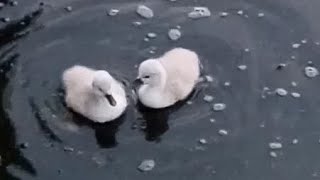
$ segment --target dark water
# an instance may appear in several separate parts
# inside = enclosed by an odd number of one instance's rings
[[[316,0],[303,1],[295,0],[241,0],[237,1],[227,0],[180,0],[173,2],[162,0],[133,1],[125,0],[47,0],[42,7],[37,0],[19,1],[18,6],[12,7],[9,3],[0,10],[0,17],[10,17],[11,21],[7,23],[0,23],[0,92],[1,96],[0,117],[0,153],[1,157],[0,179],[44,179],[48,180],[67,179],[206,179],[267,179],[318,179],[320,174],[320,157],[316,154],[320,151],[319,93],[319,78],[307,79],[302,72],[308,61],[313,61],[314,66],[319,67],[320,47],[316,44],[320,39],[320,26],[318,22],[320,1]],[[121,118],[113,122],[101,125],[92,124],[82,117],[69,111],[64,105],[60,79],[63,70],[75,64],[79,64],[107,70],[126,83],[133,81],[136,75],[136,65],[146,58],[159,55],[177,45],[195,50],[201,58],[204,68],[204,74],[212,75],[216,80],[211,83],[201,83],[194,96],[190,97],[191,104],[183,103],[171,108],[158,111],[135,107],[135,101],[131,98],[128,110]],[[269,95],[264,100],[261,96],[264,86],[271,88],[284,88],[290,92],[300,92],[303,96],[298,99]],[[209,6],[213,15],[209,18],[194,21],[186,17],[191,10],[191,6]],[[143,20],[135,14],[136,6],[142,3],[154,9],[155,17],[151,20]],[[212,112],[212,105],[204,102],[203,97],[206,93],[215,96],[214,103],[226,102],[227,108],[222,112]],[[151,172],[141,173],[136,169],[143,159],[154,159],[157,165]],[[168,29],[181,25],[182,38],[175,42],[169,40],[167,36]],[[270,158],[268,143],[276,140],[283,144],[283,148],[277,151],[278,158]],[[158,34],[157,38],[146,42],[142,40],[148,32],[154,32]],[[120,13],[114,17],[107,16],[107,9],[120,8]],[[297,49],[292,49],[292,43],[300,42],[303,38],[309,41]],[[217,16],[220,11],[226,11],[231,14],[224,19]],[[227,129],[229,136],[221,136],[217,133],[219,129]],[[244,63],[249,68],[245,71],[238,71],[237,66]],[[280,70],[276,70],[278,63],[288,63],[286,67]],[[144,24],[138,28],[131,24],[135,21],[140,21]],[[204,137],[209,144],[201,145],[197,142]],[[236,15],[239,9],[243,10],[248,17]],[[73,12],[64,11],[65,6],[73,6]],[[231,81],[231,87],[224,87],[224,81]],[[295,137],[300,141],[296,146],[291,143]],[[155,55],[148,52],[153,47],[157,47]],[[297,87],[291,87],[292,80],[298,83]],[[261,19],[256,15],[261,12],[265,14]],[[126,90],[131,97],[130,84]],[[209,122],[211,118],[217,119],[215,123]],[[249,48],[251,52],[245,52],[244,48]],[[291,56],[297,57],[292,61]]]

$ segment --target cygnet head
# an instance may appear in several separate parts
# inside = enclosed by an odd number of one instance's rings
[[[161,63],[158,60],[150,59],[141,63],[139,67],[137,79],[141,81],[143,84],[151,86],[156,86],[161,85],[161,83],[165,80],[166,76],[166,73],[164,68]]]
[[[106,71],[100,70],[101,71],[96,71],[93,78],[92,87],[96,95],[106,98],[110,104],[110,105],[115,106],[116,106],[116,102],[112,94],[111,89],[111,85],[113,81],[113,79],[110,74]]]

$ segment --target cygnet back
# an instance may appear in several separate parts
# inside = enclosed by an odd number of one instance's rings
[[[186,98],[192,91],[199,78],[200,74],[200,68],[199,64],[200,64],[198,56],[196,53],[190,50],[181,48],[176,48],[169,51],[159,58],[160,61],[164,67],[167,73],[167,80],[166,87],[168,91],[175,95],[178,100],[182,100]]]

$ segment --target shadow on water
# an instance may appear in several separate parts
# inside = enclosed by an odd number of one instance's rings
[[[166,132],[169,130],[169,126],[168,122],[170,114],[171,114],[176,111],[177,111],[190,100],[197,98],[202,89],[200,86],[197,86],[195,90],[185,99],[182,101],[177,102],[177,103],[172,106],[166,108],[156,109],[149,108],[145,106],[139,101],[137,105],[139,111],[142,115],[142,120],[143,118],[142,124],[145,124],[142,129],[145,134],[145,138],[147,141],[151,141],[160,142],[161,140],[161,136]]]
[[[102,123],[95,123],[83,116],[77,113],[72,111],[72,121],[78,125],[79,126],[86,126],[94,130],[95,134],[96,141],[100,148],[112,148],[117,146],[118,144],[116,137],[116,133],[118,132],[120,126],[124,121],[126,114],[121,115],[119,118],[110,122]]]
[[[0,129],[0,179],[21,179],[16,177],[8,172],[7,167],[10,165],[14,165],[25,172],[31,175],[36,175],[37,173],[31,162],[25,157],[19,148],[17,144],[15,129],[12,123],[8,114],[5,109],[3,102],[4,92],[10,80],[10,76],[17,62],[17,59],[20,55],[12,52],[16,46],[14,42],[28,34],[29,30],[28,29],[37,17],[41,14],[42,10],[39,9],[20,19],[11,23],[0,29],[0,71]],[[8,49],[3,49],[10,44],[11,44]]]

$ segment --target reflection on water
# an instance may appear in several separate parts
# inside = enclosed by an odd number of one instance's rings
[[[201,90],[201,86],[197,86],[197,87],[185,100],[177,102],[177,103],[172,106],[165,108],[159,109],[155,109],[149,108],[145,106],[140,102],[137,103],[138,111],[142,114],[143,122],[140,123],[145,123],[145,128],[142,128],[145,134],[145,137],[147,141],[154,141],[159,142],[161,141],[161,137],[165,132],[169,130],[169,126],[168,122],[170,114],[178,110],[184,105],[185,105],[187,101],[196,98]]]
[[[9,24],[0,30],[0,96],[0,154],[1,158],[0,165],[0,179],[19,179],[7,171],[7,167],[10,165],[14,165],[18,167],[22,170],[32,175],[36,175],[37,174],[36,170],[28,159],[24,157],[17,144],[16,139],[15,128],[11,122],[10,118],[5,109],[3,101],[4,92],[8,83],[10,79],[10,75],[15,67],[19,54],[13,52],[16,46],[13,42],[18,39],[24,37],[29,31],[28,29],[34,20],[41,14],[42,10],[38,10],[31,13],[20,19]],[[12,44],[9,46],[10,42]]]
[[[77,113],[73,112],[72,115],[72,121],[78,125],[79,126],[86,126],[91,128],[95,131],[95,135],[97,143],[101,148],[111,148],[116,147],[118,143],[116,139],[116,134],[118,131],[120,126],[124,121],[125,117],[126,119],[126,114],[124,114],[115,120],[111,121],[112,122],[100,123],[95,123],[83,116]]]
[[[138,108],[143,117],[144,122],[142,123],[145,123],[145,130],[144,128],[145,136],[146,140],[151,141],[155,141],[159,142],[161,140],[160,137],[163,134],[169,129],[168,120],[169,118],[170,108],[158,109],[154,109],[148,108],[143,105],[139,102],[138,104]]]

